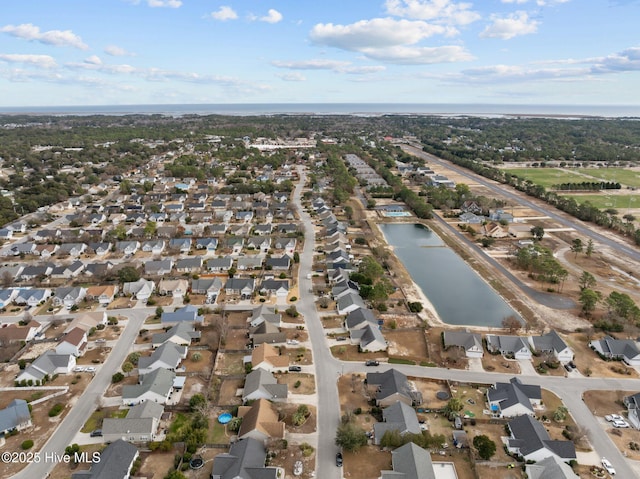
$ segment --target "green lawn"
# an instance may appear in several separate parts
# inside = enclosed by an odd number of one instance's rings
[[[514,168],[510,169],[504,169],[504,171],[516,176],[530,180],[535,184],[541,185],[548,189],[556,184],[568,182],[579,182],[588,181],[588,179],[583,176],[565,169],[551,168]]]
[[[209,434],[207,442],[215,444],[225,444],[229,443],[230,438],[226,430],[226,426],[221,424],[216,420],[210,418]]]
[[[613,208],[617,209],[621,212],[628,208],[640,208],[640,193],[636,195],[612,195],[608,196],[605,191],[601,194],[569,195],[564,195],[567,197],[573,197],[579,204],[588,201],[594,206],[600,209],[604,209]]]
[[[128,409],[115,409],[104,409],[104,408],[98,411],[94,411],[82,428],[81,432],[85,433],[89,433],[101,427],[103,419],[106,417],[115,418],[125,418],[128,412]]]
[[[606,181],[613,181],[618,182],[625,186],[640,187],[640,172],[621,168],[583,168],[575,170],[575,171]]]

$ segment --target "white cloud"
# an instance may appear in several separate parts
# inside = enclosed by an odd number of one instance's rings
[[[351,62],[334,60],[320,59],[311,59],[313,60],[297,61],[291,61],[287,62],[283,61],[274,61],[270,63],[277,68],[284,68],[294,70],[326,70],[338,73],[355,74],[368,74],[380,72],[386,69],[384,66],[354,66]]]
[[[68,46],[78,48],[84,50],[89,49],[79,36],[75,34],[70,30],[60,31],[62,30],[52,30],[41,32],[40,28],[30,23],[27,24],[13,25],[8,25],[1,28],[0,31],[7,33],[12,36],[30,41],[37,41],[44,44],[59,46]]]
[[[283,18],[282,14],[276,10],[274,9],[269,9],[267,15],[262,17],[260,17],[260,21],[269,23],[274,24],[280,22]]]
[[[481,15],[471,9],[472,3],[455,3],[450,0],[386,0],[385,6],[389,14],[402,17],[421,20],[432,20],[438,23],[449,25],[467,25],[480,19]]]
[[[371,20],[362,20],[349,25],[318,24],[313,27],[310,33],[311,40],[316,43],[351,51],[360,51],[366,48],[384,48],[398,45],[415,44],[425,38],[438,34],[443,34],[448,31],[445,27],[431,24],[421,21],[397,20],[389,18],[376,18]]]
[[[166,7],[171,8],[178,8],[183,5],[181,0],[147,0],[148,6],[154,8],[162,8]]]
[[[55,59],[48,55],[24,54],[0,54],[0,60],[9,63],[19,63],[31,65],[41,68],[49,69],[54,68],[57,66]]]
[[[234,20],[238,18],[237,13],[229,6],[221,6],[218,10],[211,13],[211,17],[216,20],[223,21]]]
[[[484,31],[480,34],[480,38],[498,38],[506,40],[513,38],[517,36],[535,33],[540,23],[536,20],[530,19],[527,13],[523,11],[518,11],[505,17],[501,17],[496,15],[491,15],[492,24],[486,27]]]
[[[126,49],[120,47],[115,45],[108,45],[108,46],[104,48],[104,52],[109,55],[112,56],[135,56],[135,54],[126,50]]]
[[[475,58],[461,46],[451,45],[450,46],[430,47],[414,47],[396,46],[387,48],[373,49],[365,49],[361,52],[371,59],[397,64],[423,64],[447,63],[469,61]]]
[[[299,82],[306,81],[306,77],[300,73],[298,72],[294,72],[290,73],[278,74],[277,76],[284,81],[295,82]]]
[[[524,4],[530,1],[533,3],[535,1],[537,6],[550,6],[558,4],[568,3],[571,0],[505,0],[501,0],[502,3],[509,4]]]
[[[84,60],[85,62],[86,63],[96,65],[102,65],[102,61],[97,55],[93,55]]]
[[[609,55],[605,57],[590,59],[593,63],[591,70],[594,74],[616,73],[632,71],[640,71],[640,47],[631,47],[620,52]]]

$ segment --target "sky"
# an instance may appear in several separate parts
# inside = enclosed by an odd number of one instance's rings
[[[548,105],[640,105],[640,0],[156,0],[4,0],[0,6],[0,107],[160,104],[261,103],[434,103]]]

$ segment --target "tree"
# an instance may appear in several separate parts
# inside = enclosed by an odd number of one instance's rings
[[[298,252],[296,250],[293,255],[293,259],[294,263],[299,263],[300,261],[300,256]]]
[[[593,240],[589,239],[587,243],[587,246],[585,252],[586,256],[590,258],[594,252],[594,245]]]
[[[164,312],[164,310],[162,306],[157,306],[155,312],[155,318],[159,320]]]
[[[461,399],[457,397],[452,397],[447,403],[444,409],[445,415],[450,418],[455,415],[465,407]]]
[[[203,394],[197,393],[192,396],[189,401],[189,405],[191,412],[198,411],[204,406],[206,406],[207,401]]]
[[[631,321],[637,321],[640,317],[640,310],[630,296],[624,293],[620,293],[615,291],[612,291],[607,298],[606,302],[610,315],[625,319]]]
[[[350,421],[344,422],[338,427],[335,440],[335,444],[346,451],[351,452],[355,452],[363,446],[367,444],[368,439],[365,431]]]
[[[125,361],[122,366],[122,370],[124,373],[128,373],[132,371],[134,369],[134,365],[130,362],[129,361]]]
[[[140,358],[140,353],[136,352],[133,352],[129,354],[127,358],[127,361],[134,365],[137,365]]]
[[[544,235],[544,228],[541,226],[533,226],[530,231],[533,236],[537,241],[541,241]]]
[[[582,275],[580,276],[578,280],[580,289],[583,290],[589,288],[589,289],[593,289],[596,285],[597,283],[595,277],[590,273],[586,271],[583,271]]]
[[[365,256],[362,260],[359,269],[359,273],[370,279],[374,282],[378,279],[384,274],[384,270],[382,266],[371,256]]]
[[[144,231],[145,236],[151,238],[155,236],[157,229],[157,223],[152,221],[150,221],[145,224]]]
[[[576,238],[572,240],[571,248],[570,246],[571,251],[575,253],[575,258],[577,258],[578,253],[579,253],[583,252],[584,246],[582,241],[580,238]]]
[[[139,271],[133,266],[126,266],[118,271],[118,278],[122,283],[131,282],[135,282],[139,280],[141,276]]]
[[[590,317],[592,313],[595,309],[598,303],[602,297],[601,293],[592,289],[586,288],[580,292],[579,301],[582,306],[582,312],[586,315],[584,316]]]
[[[567,407],[563,406],[560,406],[555,410],[553,418],[555,422],[564,422],[566,419],[568,411]]]
[[[234,268],[233,266],[229,268],[228,273],[229,278],[233,278],[237,271],[235,267]]]
[[[186,477],[182,472],[175,470],[171,470],[165,475],[163,479],[186,479]]]
[[[515,315],[509,315],[502,320],[502,327],[508,330],[510,334],[514,333],[522,327],[522,324]]]
[[[496,452],[496,446],[495,442],[491,440],[488,436],[484,435],[479,435],[474,437],[473,441],[473,445],[476,449],[480,457],[485,460],[489,460]]]
[[[112,383],[116,383],[120,382],[125,379],[123,378],[125,377],[123,373],[119,372],[118,372],[112,375]]]

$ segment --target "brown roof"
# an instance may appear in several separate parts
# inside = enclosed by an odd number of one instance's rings
[[[84,339],[85,331],[79,327],[75,327],[66,334],[60,341],[59,343],[66,342],[75,346],[79,346],[83,343]]]
[[[98,297],[104,294],[109,297],[115,295],[116,289],[115,285],[100,285],[98,286],[92,286],[87,289],[86,295],[89,297]]]
[[[238,411],[238,415],[243,418],[241,426],[238,435],[240,438],[244,435],[256,429],[264,434],[273,438],[284,438],[285,424],[278,421],[278,415],[270,402],[262,398],[256,401],[252,406],[241,406]]]
[[[272,365],[274,367],[287,367],[289,364],[289,360],[288,356],[280,356],[279,351],[276,347],[266,343],[262,343],[254,348],[252,354],[252,365],[256,366],[265,361]]]
[[[5,342],[10,343],[22,341],[25,341],[29,332],[31,328],[27,327],[19,327],[14,324],[11,324],[7,326],[0,328],[0,342]]]

